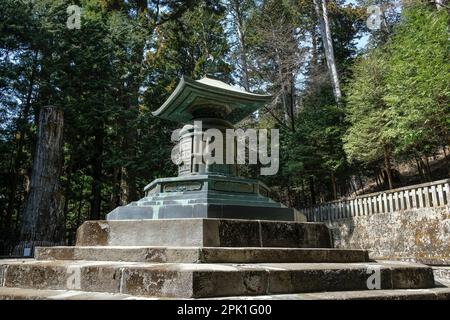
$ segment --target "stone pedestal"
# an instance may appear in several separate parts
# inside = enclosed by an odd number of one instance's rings
[[[168,219],[166,220],[140,220],[118,221],[87,221],[78,229],[77,238],[77,246],[163,246],[186,247],[192,246],[197,247],[275,247],[298,248],[333,248],[330,231],[323,223],[304,223],[273,221],[235,220],[217,219]]]
[[[423,265],[398,262],[380,262],[370,261],[367,250],[352,250],[332,249],[330,233],[322,223],[302,223],[274,221],[209,219],[168,219],[164,220],[93,221],[85,222],[77,232],[77,246],[36,248],[35,259],[19,260],[0,260],[0,299],[120,299],[217,298],[306,299],[347,299],[370,298],[407,299],[413,297],[449,299],[450,288],[435,288],[432,268]],[[380,276],[380,290],[368,290],[367,279],[376,269]]]

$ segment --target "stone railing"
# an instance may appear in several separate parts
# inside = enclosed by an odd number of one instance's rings
[[[306,215],[308,221],[314,222],[331,221],[352,217],[399,211],[417,208],[427,208],[443,206],[450,204],[450,179],[447,179],[421,184],[395,189],[353,197],[321,204],[308,208],[298,210]]]

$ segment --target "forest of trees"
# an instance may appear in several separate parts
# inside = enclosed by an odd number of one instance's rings
[[[197,80],[207,74],[250,91],[273,94],[273,101],[240,125],[244,127],[280,128],[280,172],[275,176],[264,177],[264,181],[273,189],[273,197],[291,206],[299,208],[365,191],[364,187],[371,184],[378,189],[394,188],[407,183],[398,167],[406,165],[416,169],[417,183],[449,177],[450,78],[449,21],[449,8],[445,0],[353,0],[2,0],[0,4],[0,254],[20,241],[35,240],[72,243],[75,229],[86,219],[102,219],[110,210],[143,197],[143,187],[156,178],[176,175],[176,167],[170,162],[170,133],[178,126],[150,115],[167,99],[183,74]],[[51,195],[51,213],[45,221],[49,227],[36,231],[32,225],[45,214],[34,202],[38,192],[42,199]],[[376,4],[381,8],[381,25],[375,29],[367,28],[368,6]],[[81,9],[81,28],[68,28],[69,5],[78,5]],[[432,172],[429,161],[434,158],[443,158],[444,170]],[[241,168],[241,175],[257,177],[258,168],[246,166]],[[50,163],[52,169],[39,176],[33,168]],[[55,220],[64,222],[56,226]]]

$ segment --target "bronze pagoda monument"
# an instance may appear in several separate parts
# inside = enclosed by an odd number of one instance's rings
[[[145,197],[128,205],[118,207],[107,215],[107,220],[194,218],[248,219],[294,221],[294,209],[288,208],[269,197],[269,188],[260,181],[237,176],[236,164],[198,163],[193,162],[195,148],[194,137],[194,121],[201,121],[203,130],[213,128],[224,132],[229,129],[267,103],[273,98],[269,95],[254,94],[237,89],[221,81],[206,77],[195,81],[184,76],[174,91],[163,105],[152,114],[161,118],[177,122],[184,125],[180,132],[178,141],[180,162],[178,169],[178,177],[163,178],[155,180],[145,187]]]

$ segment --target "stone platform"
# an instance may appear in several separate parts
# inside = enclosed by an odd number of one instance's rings
[[[450,299],[450,287],[436,288],[432,268],[424,265],[405,262],[379,261],[370,261],[367,250],[345,250],[332,248],[331,236],[324,224],[286,222],[204,219],[182,220],[98,221],[87,222],[80,227],[76,247],[58,247],[36,248],[35,259],[22,259],[0,260],[0,299],[196,299],[200,298],[281,299],[394,299],[422,298],[427,299]],[[368,290],[367,281],[373,270],[378,270],[380,277],[380,290]]]
[[[434,280],[431,268],[425,266],[400,263],[292,263],[259,263],[255,264],[245,263],[234,264],[230,263],[151,263],[69,260],[44,261],[6,260],[0,265],[3,275],[3,286],[10,287],[41,289],[78,290],[92,292],[120,293],[139,296],[185,298],[199,298],[246,295],[258,295],[337,291],[362,290],[367,289],[367,271],[370,266],[379,266],[381,273],[381,289],[421,289],[434,287]],[[75,274],[79,275],[79,280],[75,281]]]
[[[368,252],[365,250],[349,250],[313,248],[261,248],[247,247],[233,248],[203,247],[103,247],[37,247],[35,255],[36,260],[76,260],[99,261],[143,262],[160,263],[326,263],[336,263],[369,262]]]
[[[89,221],[84,223],[77,231],[77,246],[188,246],[211,247],[286,247],[309,248],[328,248],[333,247],[329,230],[323,223],[302,223],[278,221],[248,220],[206,219],[163,219],[159,220],[131,220]]]

